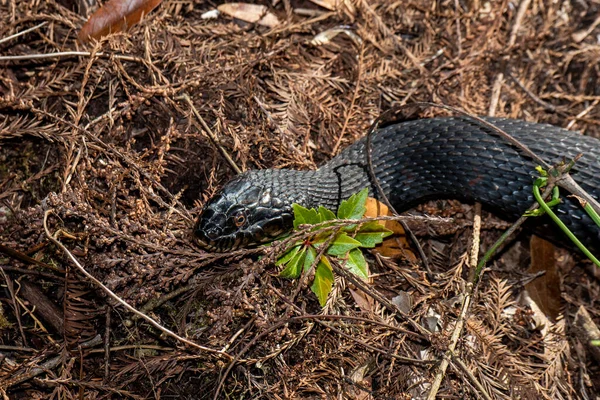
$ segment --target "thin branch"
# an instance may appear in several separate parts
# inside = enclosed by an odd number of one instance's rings
[[[474,285],[471,282],[468,287],[464,302],[449,343],[448,348],[444,355],[434,379],[427,400],[434,400],[440,387],[451,358],[454,353],[464,325],[467,312],[469,308],[473,294]],[[475,205],[475,214],[473,224],[473,234],[472,247],[470,255],[469,264],[473,273],[476,271],[479,250],[481,223],[481,204],[477,202]]]
[[[220,145],[217,137],[212,131],[200,114],[187,94],[184,94],[178,98],[185,100],[187,102],[196,118],[200,121],[203,129],[200,129],[195,121],[192,121],[196,128],[205,132],[208,136],[215,147],[217,147],[223,156],[232,168],[237,174],[241,174],[242,170],[238,166],[226,150]]]
[[[102,52],[95,53],[84,51],[69,51],[65,52],[44,53],[38,54],[18,55],[10,56],[0,56],[0,61],[16,61],[37,60],[72,57],[89,57],[93,55],[97,57],[112,58],[127,61],[131,61],[141,63],[145,63],[144,59],[140,57],[125,55]]]
[[[82,274],[83,274],[110,297],[129,311],[150,324],[167,335],[172,337],[177,340],[190,346],[206,352],[214,353],[232,360],[230,355],[221,351],[200,345],[178,335],[174,332],[164,327],[153,319],[137,310],[122,299],[92,275],[81,265],[77,259],[61,242],[54,238],[54,237],[49,230],[47,223],[48,216],[54,211],[51,210],[45,210],[43,223],[45,232],[50,241],[51,241],[63,251]]]
[[[48,23],[49,22],[45,21],[35,26],[16,33],[7,37],[0,39],[0,44],[11,40],[28,33],[38,29],[42,27]]]

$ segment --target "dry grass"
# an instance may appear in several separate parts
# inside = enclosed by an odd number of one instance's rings
[[[37,265],[0,254],[3,276],[0,303],[0,345],[13,346],[0,350],[0,387],[9,398],[212,398],[216,393],[233,398],[418,398],[427,393],[455,322],[465,284],[472,208],[455,202],[429,203],[423,210],[457,218],[452,226],[435,225],[420,230],[435,274],[430,280],[416,264],[371,260],[375,277],[371,301],[356,302],[361,291],[345,278],[339,278],[325,316],[307,288],[289,304],[298,283],[277,278],[275,266],[249,252],[220,257],[204,253],[190,245],[190,227],[201,206],[235,171],[222,155],[222,148],[241,169],[280,167],[312,169],[364,134],[371,121],[392,105],[416,101],[433,101],[460,107],[474,114],[494,114],[557,124],[600,138],[600,64],[599,27],[581,40],[576,35],[591,26],[600,7],[596,1],[531,1],[520,18],[515,3],[506,1],[352,0],[352,6],[332,13],[304,1],[283,1],[273,8],[285,23],[271,30],[227,19],[201,20],[200,15],[214,6],[202,2],[168,1],[128,33],[115,35],[87,49],[74,40],[84,21],[70,1],[17,1],[0,0],[0,39],[46,21],[43,26],[16,39],[0,42],[0,56],[26,56],[19,60],[0,60],[0,244],[37,259]],[[575,310],[582,304],[598,320],[599,283],[584,270],[586,265],[562,251],[563,319],[548,325],[544,336],[520,298],[526,280],[527,250],[518,242],[495,264],[478,289],[464,331],[439,393],[443,398],[579,398],[599,391],[599,370],[568,329]],[[117,306],[104,292],[89,283],[45,236],[42,223],[45,210],[52,210],[49,227],[91,273],[124,300],[183,337],[216,350],[223,349],[236,360],[187,347]],[[317,33],[339,25],[349,25],[362,42],[341,34],[321,47],[309,43]],[[414,303],[407,315],[400,315],[388,300],[402,292],[410,293]],[[486,214],[482,237],[484,249],[497,234],[501,222]],[[39,287],[45,298],[23,298],[20,287],[25,280]],[[90,54],[39,58],[34,55],[76,51]],[[56,306],[47,316],[40,315],[39,306],[50,303]],[[300,16],[293,9],[314,9],[314,17]],[[428,320],[438,327],[435,333],[422,332]],[[218,140],[213,143],[193,107]],[[53,328],[52,320],[64,322],[61,332]],[[43,366],[35,376],[23,375]]]

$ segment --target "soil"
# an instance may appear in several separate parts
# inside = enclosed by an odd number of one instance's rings
[[[592,398],[600,391],[599,359],[574,320],[587,311],[592,321],[600,322],[600,286],[592,264],[577,254],[520,234],[487,267],[466,315],[460,315],[471,272],[469,262],[475,212],[473,205],[442,199],[422,205],[413,212],[453,219],[451,223],[433,220],[413,225],[432,272],[428,274],[417,256],[389,260],[368,252],[372,281],[365,285],[338,273],[327,305],[323,309],[305,280],[282,279],[274,262],[278,248],[211,255],[194,246],[190,231],[204,203],[240,169],[315,168],[361,136],[381,113],[397,105],[425,101],[454,106],[476,115],[494,115],[550,123],[600,138],[600,27],[596,25],[600,7],[597,0],[520,1],[448,0],[349,0],[329,9],[305,0],[262,2],[282,22],[273,29],[222,14],[213,20],[201,17],[222,2],[167,1],[126,32],[115,33],[89,45],[77,41],[77,33],[88,16],[82,1],[0,1],[0,391],[6,399],[87,398],[350,398],[355,399],[426,398],[437,376],[442,378],[438,398],[549,399]],[[481,254],[509,225],[488,209],[483,211]],[[179,336],[169,335],[119,303],[125,302]],[[321,45],[312,42],[317,34],[339,27],[344,31]],[[438,368],[449,347],[456,345],[446,370]],[[431,107],[420,113],[424,117],[446,114]],[[451,336],[458,323],[465,323],[457,341]],[[9,39],[11,35],[36,27],[28,33]]]

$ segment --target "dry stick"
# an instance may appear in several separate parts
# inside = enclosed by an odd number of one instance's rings
[[[571,129],[576,122],[580,119],[581,119],[597,106],[600,101],[600,99],[597,99],[585,109],[578,114],[574,117],[567,117],[571,119],[571,120],[567,126],[566,129]]]
[[[5,266],[6,265],[0,265],[0,269],[10,272],[17,272],[21,274],[28,275],[32,275],[40,277],[43,277],[59,281],[64,281],[64,277],[56,275],[35,270],[30,270],[22,268]]]
[[[511,80],[520,88],[533,100],[540,105],[547,111],[555,113],[559,112],[556,106],[545,101],[541,99],[534,93],[530,90],[521,82],[514,75],[508,67],[507,68],[506,73]],[[567,115],[564,113],[560,112],[561,115]]]
[[[467,286],[467,294],[465,297],[459,317],[455,324],[454,330],[451,336],[450,342],[441,362],[432,384],[431,389],[426,400],[434,400],[438,392],[448,366],[456,348],[458,341],[463,329],[467,312],[470,306],[473,293],[474,284],[471,281]],[[480,237],[481,221],[481,203],[475,203],[475,215],[473,223],[473,240],[469,262],[472,272],[477,268]]]
[[[88,57],[92,55],[92,52],[80,51],[68,51],[66,52],[58,52],[42,54],[19,55],[13,56],[0,56],[0,61],[11,61],[34,60],[50,59],[55,58],[79,56],[84,57]],[[112,53],[98,52],[94,56],[108,58],[113,58],[128,61],[132,61],[141,63],[145,63],[144,59],[139,57],[116,54]]]
[[[277,132],[280,136],[281,143],[287,142],[288,149],[290,149],[296,153],[300,157],[304,157],[307,155],[301,152],[293,143],[291,140],[285,141],[286,135],[273,118],[270,112],[266,108],[266,107],[256,95],[254,95],[253,98],[261,110],[265,115],[269,121],[269,122]]]
[[[380,124],[387,116],[391,110],[389,110],[379,116],[370,127],[367,134],[366,147],[366,160],[370,179],[373,183],[377,190],[378,194],[383,202],[394,215],[399,215],[385,194],[375,173],[372,161],[372,137]],[[408,235],[410,240],[417,249],[420,258],[430,278],[434,273],[431,271],[427,257],[422,247],[413,232],[404,221],[400,220],[398,221],[404,230]],[[399,109],[403,109],[402,105]]]
[[[0,350],[8,351],[13,352],[37,352],[37,350],[32,348],[26,347],[15,346],[5,345],[0,345]]]
[[[524,17],[531,1],[532,0],[521,0],[517,13],[513,27],[512,26],[510,37],[509,36],[508,49],[515,45],[517,35],[522,23]],[[495,116],[496,111],[501,91],[502,86],[504,79],[504,75],[501,71],[496,77],[493,87],[492,94],[490,101],[490,105],[488,111],[488,116]]]
[[[104,370],[104,383],[108,383],[110,378],[110,354],[111,350],[110,343],[110,338],[111,312],[112,308],[108,305],[106,305],[105,310],[106,314],[105,323],[104,351],[105,358],[104,363],[105,361]]]
[[[362,67],[364,52],[364,45],[361,45],[358,61],[358,67],[357,78],[355,87],[348,112],[345,119],[341,132],[335,144],[331,153],[332,155],[336,155],[340,145],[343,137],[346,131],[349,121],[352,116],[354,107],[357,99],[361,84],[362,73],[363,67]]]
[[[167,335],[172,337],[179,341],[197,349],[220,355],[232,360],[232,356],[221,351],[200,345],[178,335],[174,332],[164,327],[153,319],[137,310],[122,299],[108,288],[101,282],[92,275],[84,268],[70,251],[59,241],[53,237],[49,230],[47,223],[48,216],[54,211],[51,210],[45,211],[43,223],[45,232],[50,241],[51,241],[63,251],[77,268],[82,273],[97,286],[105,292],[110,297],[129,311],[141,318]]]
[[[49,22],[45,21],[33,27],[24,30],[7,37],[0,39],[0,44],[11,40],[40,28],[48,23]]]
[[[487,392],[483,386],[475,377],[459,357],[454,356],[452,360],[453,362],[453,366],[458,370],[462,371],[467,377],[469,381],[479,392],[474,393],[477,395],[479,395],[486,400],[492,400],[491,396]]]
[[[39,266],[45,268],[53,270],[60,273],[65,273],[65,271],[61,269],[51,265],[45,263],[31,257],[26,254],[19,251],[11,248],[0,243],[0,253],[3,253],[9,256],[19,260],[23,262]]]
[[[241,175],[242,171],[224,148],[220,145],[216,136],[209,127],[205,121],[197,110],[190,98],[187,94],[183,94],[183,95],[179,97],[187,102],[195,116],[200,122],[203,128],[204,129],[200,129],[195,121],[192,121],[198,130],[204,130],[209,137],[213,145],[217,147],[223,156],[233,169],[237,173]]]
[[[25,333],[22,325],[20,316],[21,314],[17,301],[12,280],[9,277],[3,269],[0,269],[0,273],[3,277],[6,283],[6,286],[9,292],[14,310],[15,317],[17,321],[22,339],[25,346],[27,346],[27,341]]]
[[[7,389],[12,386],[24,382],[37,376],[58,366],[63,358],[63,354],[56,356],[42,364],[40,367],[34,367],[26,372],[17,375],[13,375],[6,380],[0,381],[0,391]],[[79,348],[85,349],[94,347],[102,342],[102,338],[98,335],[88,341],[81,344]]]
[[[400,316],[412,326],[421,336],[427,340],[430,340],[430,332],[428,331],[416,321],[411,318],[405,313],[399,309],[399,307],[395,305],[377,291],[371,289],[370,286],[350,272],[345,268],[341,267],[338,263],[332,261],[332,266],[335,272],[348,280],[361,290],[372,297],[391,311]]]

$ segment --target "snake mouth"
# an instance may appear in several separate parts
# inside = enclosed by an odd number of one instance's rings
[[[204,249],[210,250],[211,247],[214,247],[214,242],[212,243],[204,240],[195,235],[194,234],[192,239],[195,244],[200,247]]]

